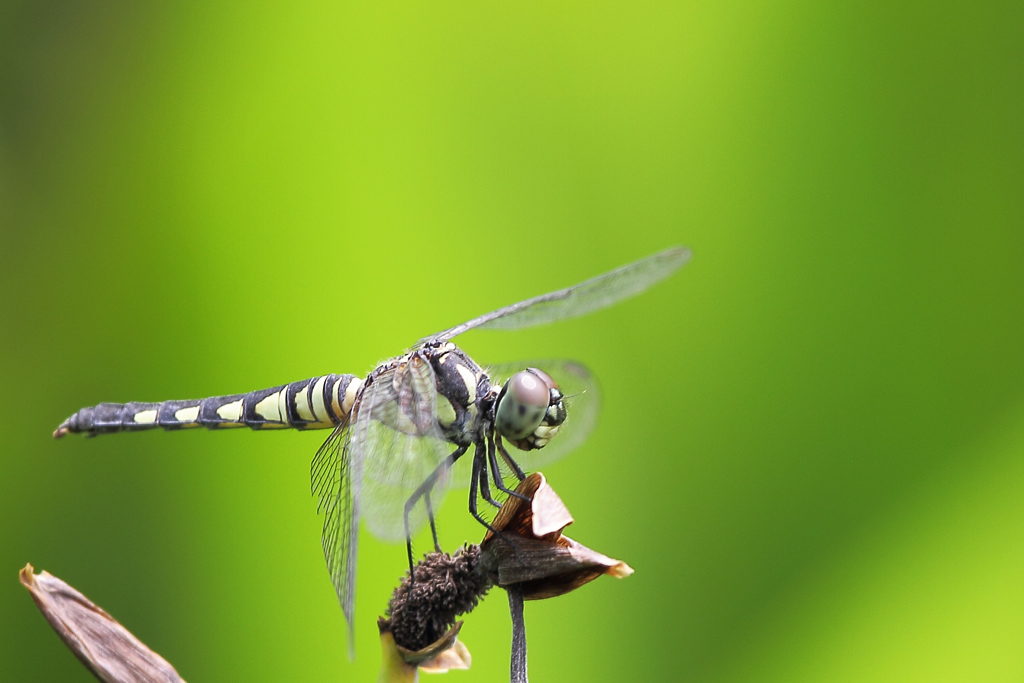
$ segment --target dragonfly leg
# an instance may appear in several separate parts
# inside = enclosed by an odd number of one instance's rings
[[[435,546],[437,543],[436,529],[428,494],[436,482],[437,478],[459,458],[466,452],[469,446],[460,446],[445,458],[416,490],[404,505],[404,520],[407,542],[407,550],[411,580],[414,574],[413,569],[414,565],[409,517],[410,512],[421,497],[427,496],[427,508],[432,529],[434,533]]]
[[[526,480],[526,475],[509,453],[502,442],[500,435],[496,435],[497,447],[503,459],[513,471],[516,477],[521,481]]]
[[[486,474],[485,465],[482,457],[474,457],[473,464],[473,470],[470,482],[470,488],[469,509],[472,516],[480,523],[499,538],[511,546],[520,564],[525,564],[519,554],[518,548],[514,541],[507,535],[503,532],[497,529],[481,516],[477,509],[477,505],[478,485],[479,481],[486,482]]]
[[[488,480],[486,467],[481,465],[479,474],[480,476],[480,494],[482,498],[496,508],[500,508],[500,504],[492,497]],[[484,451],[482,442],[477,444],[476,450],[474,456],[475,458],[480,459],[484,458]]]
[[[516,491],[508,489],[504,484],[495,450],[495,442],[493,437],[488,436],[488,459],[495,485],[499,490],[510,496],[514,496],[526,501],[531,500],[528,496],[521,494]],[[521,476],[520,481],[525,478]]]
[[[439,542],[436,527],[430,492],[428,491],[424,496],[424,500],[428,515],[429,522],[435,549],[438,552],[442,552]]]
[[[480,497],[496,509],[500,509],[501,504],[493,498],[490,491],[486,470],[481,469],[480,478]]]
[[[493,533],[504,538],[504,534],[498,530],[479,514],[477,507],[477,500],[483,464],[483,457],[478,457],[474,457],[472,469],[472,474],[470,482],[469,511],[476,520]],[[482,456],[482,451],[478,451],[478,455]]]

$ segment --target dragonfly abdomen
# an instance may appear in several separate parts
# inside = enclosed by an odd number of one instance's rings
[[[99,434],[160,428],[171,430],[202,426],[211,429],[247,426],[253,429],[275,429],[280,428],[313,429],[333,428],[347,421],[362,380],[350,374],[330,374],[248,393],[189,400],[176,400],[152,403],[133,402],[121,404],[105,403],[81,409],[62,423],[54,433],[55,438],[71,433]]]

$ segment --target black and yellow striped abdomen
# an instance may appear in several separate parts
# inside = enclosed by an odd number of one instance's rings
[[[105,403],[81,409],[62,423],[54,433],[56,439],[68,433],[98,434],[149,429],[158,427],[169,430],[201,426],[211,429],[246,426],[255,429],[293,428],[298,429],[318,429],[333,428],[347,421],[362,380],[350,374],[330,374],[250,393],[191,400],[180,400],[151,403]]]

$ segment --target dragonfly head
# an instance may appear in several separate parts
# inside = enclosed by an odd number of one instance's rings
[[[506,381],[498,397],[495,418],[495,429],[513,445],[522,450],[530,450],[544,447],[557,433],[567,416],[562,394],[556,382],[546,373],[536,368],[529,368],[515,374]]]

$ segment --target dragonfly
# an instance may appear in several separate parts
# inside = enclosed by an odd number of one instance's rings
[[[503,495],[519,495],[505,486],[505,471],[522,481],[526,472],[558,459],[580,444],[595,426],[598,408],[597,385],[591,373],[577,361],[553,360],[510,363],[482,367],[451,340],[472,329],[515,330],[585,315],[636,295],[673,274],[691,259],[691,251],[684,247],[673,247],[567,288],[520,301],[423,338],[404,354],[379,363],[364,379],[352,374],[329,374],[247,393],[198,399],[155,402],[103,403],[79,410],[56,428],[55,439],[70,433],[93,435],[160,428],[174,430],[193,428],[223,429],[247,426],[254,429],[332,429],[311,463],[312,490],[324,519],[321,539],[328,570],[348,626],[350,653],[353,647],[354,605],[359,524],[362,518],[373,535],[390,542],[405,539],[410,569],[413,565],[412,536],[428,519],[436,550],[440,551],[434,513],[449,488],[469,485],[469,513],[488,529],[493,529],[478,507],[480,499],[498,508],[491,485]],[[514,457],[505,442],[517,449]]]

